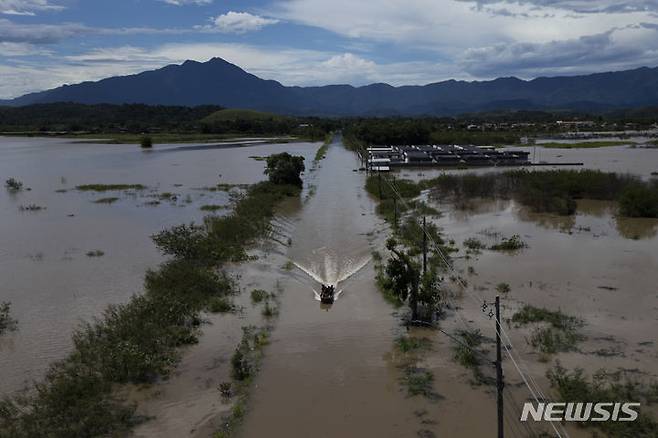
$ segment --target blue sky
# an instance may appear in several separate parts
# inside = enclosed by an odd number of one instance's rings
[[[204,61],[217,56],[237,64],[254,74],[290,85],[318,85],[334,83],[364,84],[383,81],[395,85],[428,83],[448,79],[480,80],[503,76],[530,78],[544,75],[577,74],[658,65],[658,0],[339,0],[0,0],[0,98],[8,98],[65,84],[142,71],[190,59]]]

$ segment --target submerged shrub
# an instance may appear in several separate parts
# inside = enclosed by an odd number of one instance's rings
[[[490,247],[491,250],[502,251],[516,251],[527,247],[527,244],[523,241],[519,235],[514,235],[509,238],[504,238],[498,243],[491,246]]]
[[[512,322],[523,325],[531,323],[548,323],[549,327],[537,327],[532,333],[529,342],[532,346],[538,349],[543,353],[552,354],[563,351],[569,351],[574,349],[577,343],[583,339],[583,336],[578,333],[577,329],[583,326],[583,321],[575,317],[566,315],[559,311],[553,311],[528,305],[526,305],[512,316]]]
[[[658,217],[658,184],[654,183],[653,187],[637,185],[628,187],[623,191],[619,200],[620,213],[624,216],[633,217],[645,217],[654,218]]]
[[[655,401],[656,393],[656,382],[648,385],[636,380],[622,378],[621,372],[609,373],[602,370],[587,378],[582,369],[578,368],[570,371],[558,364],[547,372],[547,376],[551,385],[557,392],[559,401],[588,403],[601,402],[615,403],[628,401],[639,402],[645,406]],[[658,423],[654,417],[640,410],[637,420],[630,422],[608,421],[587,421],[579,423],[582,427],[591,428],[598,428],[608,436],[623,438],[655,438],[658,430]]]
[[[140,144],[141,148],[145,149],[149,149],[153,147],[153,141],[151,137],[149,136],[143,136],[140,140]]]
[[[5,187],[8,191],[13,192],[21,191],[23,188],[23,183],[20,181],[14,178],[10,178],[5,181]]]
[[[15,330],[17,323],[18,322],[11,317],[11,303],[7,302],[2,302],[0,305],[0,335],[7,331]]]
[[[253,289],[251,293],[251,299],[253,303],[259,303],[266,299],[267,298],[269,294],[264,290],[260,289]]]

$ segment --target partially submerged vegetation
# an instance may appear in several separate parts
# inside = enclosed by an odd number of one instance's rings
[[[545,354],[553,354],[562,351],[567,351],[575,349],[576,344],[584,338],[577,330],[585,324],[582,320],[572,316],[566,315],[560,311],[552,311],[542,308],[526,305],[512,316],[512,322],[521,325],[544,323],[544,326],[535,328],[529,340],[530,344]]]
[[[0,305],[0,335],[1,335],[8,331],[12,331],[16,329],[17,325],[17,321],[11,317],[11,303],[7,302],[2,302]]]
[[[208,205],[202,205],[200,208],[201,211],[212,212],[214,212],[228,208],[228,206],[224,205],[210,204],[206,204]]]
[[[324,142],[316,152],[316,154],[314,160],[314,164],[318,163],[325,158],[328,149],[331,142],[333,138],[333,135],[334,134],[330,133],[326,135]]]
[[[40,436],[58,437],[83,436],[113,436],[125,434],[138,420],[135,415],[135,407],[120,399],[115,391],[118,384],[150,383],[169,374],[180,358],[180,347],[197,342],[201,321],[200,312],[212,308],[235,292],[234,282],[220,268],[227,262],[247,259],[246,250],[249,245],[268,234],[270,221],[277,203],[287,196],[297,196],[300,191],[299,187],[279,184],[270,181],[257,184],[235,199],[233,212],[225,217],[209,217],[200,225],[185,225],[161,232],[153,238],[157,246],[173,259],[146,274],[143,294],[135,296],[125,304],[109,306],[100,318],[82,325],[73,334],[73,352],[62,361],[52,364],[43,381],[16,397],[6,398],[0,402],[0,435],[18,438]],[[114,190],[117,186],[94,186],[86,190]],[[261,344],[265,341],[259,333],[252,333],[253,342]],[[243,368],[243,380],[249,377]]]
[[[214,438],[228,438],[234,435],[242,423],[246,414],[249,395],[249,388],[262,360],[264,347],[268,345],[271,328],[267,327],[258,328],[254,326],[243,327],[243,338],[231,357],[231,369],[232,383],[226,382],[222,384],[223,389],[222,394],[227,399],[233,399],[231,412],[224,418],[223,423],[219,431],[215,433]]]
[[[482,359],[485,352],[482,348],[485,338],[478,329],[470,331],[464,330],[458,330],[456,333],[456,338],[453,343],[453,359],[462,366],[472,371],[473,375],[472,383],[475,385],[490,384],[490,380],[484,374],[481,369],[481,365],[486,365],[486,359]]]
[[[5,182],[5,188],[10,192],[17,192],[22,190],[24,185],[22,182],[12,177],[12,178],[7,179]]]
[[[112,204],[118,201],[120,199],[117,197],[105,197],[94,201],[94,203],[99,204]]]
[[[76,186],[76,189],[80,191],[98,192],[115,191],[140,190],[145,190],[147,187],[141,184],[87,184],[83,185]]]
[[[499,242],[494,244],[488,248],[495,251],[502,251],[513,252],[527,247],[528,245],[523,241],[519,235],[514,235],[508,238],[502,238]]]
[[[631,402],[642,403],[638,418],[631,422],[607,421],[590,421],[578,422],[579,426],[587,428],[597,428],[607,436],[623,438],[655,438],[658,430],[658,422],[654,417],[643,411],[646,407],[658,401],[658,383],[654,382],[647,384],[623,375],[621,371],[611,373],[601,370],[588,378],[580,368],[570,371],[563,367],[559,363],[546,374],[552,386],[556,391],[560,401],[581,403],[606,402],[612,404],[623,402]]]
[[[578,199],[610,200],[618,202],[620,215],[632,217],[658,217],[658,181],[645,181],[630,175],[622,175],[593,170],[557,170],[537,171],[513,170],[500,173],[452,175],[444,175],[419,183],[418,188],[433,189],[450,196],[456,201],[472,198],[513,199],[539,213],[545,212],[563,215],[575,214]]]
[[[21,205],[19,208],[20,211],[25,212],[35,212],[43,210],[45,210],[45,207],[35,204],[29,204],[25,205]]]

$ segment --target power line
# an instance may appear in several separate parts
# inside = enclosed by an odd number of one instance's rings
[[[503,344],[506,352],[523,381],[526,386],[537,403],[539,403],[539,399],[535,391],[545,400],[546,398],[534,379],[530,375],[530,380],[535,388],[534,391],[517,362],[514,358],[507,345]],[[458,274],[452,265],[447,259],[440,247],[436,243],[433,237],[423,228],[423,231],[434,247],[436,252],[445,264],[454,274]],[[411,210],[409,205],[399,192],[395,186],[385,177],[384,179],[391,189],[400,200],[404,204],[406,208]],[[479,306],[479,301],[475,299],[464,282],[459,275],[455,275],[456,279],[470,298],[475,301],[475,304]],[[497,319],[498,325],[500,328],[500,334],[504,335],[507,342],[512,346],[513,344],[509,336],[504,329],[502,323]],[[551,425],[558,438],[563,437],[551,421]],[[559,424],[565,436],[568,438],[568,434],[562,425]],[[486,304],[486,300],[481,296],[479,298]],[[378,173],[379,178],[381,178],[381,173]],[[519,361],[523,360],[519,355]]]

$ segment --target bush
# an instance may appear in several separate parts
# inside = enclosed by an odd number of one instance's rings
[[[230,300],[226,297],[213,297],[209,302],[207,308],[209,312],[214,313],[226,313],[234,311],[234,307]]]
[[[153,141],[151,137],[149,136],[143,136],[140,140],[140,144],[141,148],[145,149],[149,149],[153,147]]]
[[[491,246],[490,247],[491,250],[502,251],[517,251],[526,247],[528,245],[521,239],[519,235],[514,235],[509,238],[503,238],[501,242],[498,243]]]
[[[251,291],[251,299],[253,303],[259,303],[261,302],[267,298],[269,294],[264,290],[260,289],[256,289]]]
[[[23,188],[23,183],[14,178],[10,178],[5,181],[5,186],[8,191],[13,192],[21,191]]]
[[[658,217],[658,184],[654,183],[654,187],[637,185],[628,187],[623,191],[619,200],[620,213],[624,216],[633,217],[645,217],[654,218]]]

